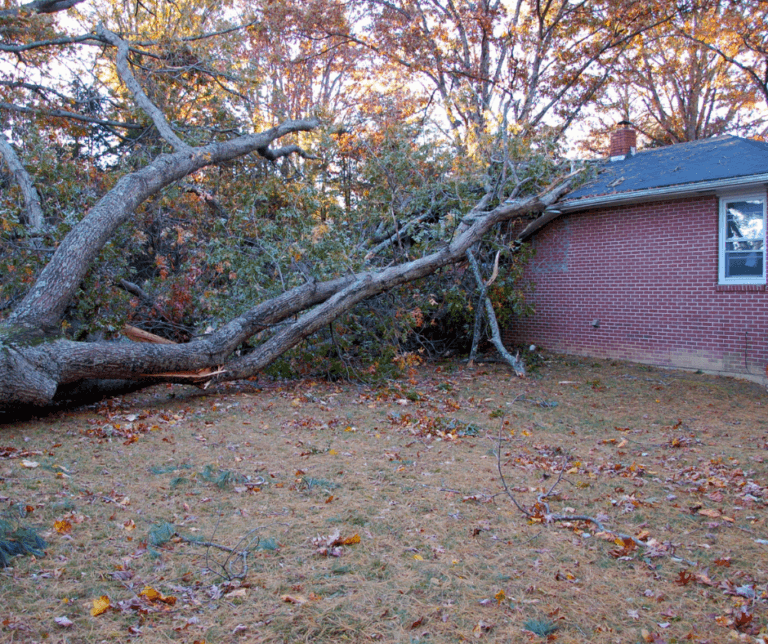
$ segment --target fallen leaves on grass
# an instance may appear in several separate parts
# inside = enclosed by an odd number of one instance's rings
[[[296,605],[301,605],[307,603],[308,599],[300,595],[289,595],[281,595],[280,599],[284,602]]]
[[[494,628],[494,624],[480,620],[477,624],[473,629],[473,636],[477,639],[490,632]]]
[[[138,594],[144,597],[151,602],[159,601],[171,606],[175,604],[177,600],[177,598],[173,596],[165,596],[155,589],[149,586],[145,586],[145,588]]]
[[[312,545],[316,547],[316,554],[323,556],[341,557],[343,553],[343,549],[339,546],[347,546],[360,543],[361,539],[360,534],[355,534],[349,537],[342,538],[338,529],[329,535],[325,536],[318,536],[312,539]]]

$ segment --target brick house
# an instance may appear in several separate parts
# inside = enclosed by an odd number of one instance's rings
[[[766,290],[766,187],[768,183],[768,143],[727,136],[635,152],[635,131],[625,122],[612,136],[610,158],[601,163],[597,178],[572,192],[521,234],[536,250],[527,272],[536,289],[530,299],[537,311],[532,317],[518,318],[505,334],[506,342],[533,344],[555,352],[620,359],[665,366],[698,369],[768,382],[768,294]]]

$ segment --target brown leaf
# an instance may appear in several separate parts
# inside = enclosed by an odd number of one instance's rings
[[[300,595],[289,595],[281,595],[281,600],[284,602],[293,604],[297,605],[301,605],[307,603],[308,599]]]
[[[714,519],[720,518],[722,516],[720,511],[713,509],[699,509],[698,514]]]
[[[734,610],[733,617],[733,625],[737,630],[742,631],[748,627],[749,627],[753,620],[753,615],[747,607],[743,607]]]
[[[678,577],[675,581],[676,585],[685,586],[695,581],[695,576],[687,570],[683,570],[679,572]]]

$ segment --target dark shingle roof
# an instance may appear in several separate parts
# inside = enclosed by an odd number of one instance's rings
[[[596,179],[568,194],[564,200],[573,206],[575,201],[675,186],[694,186],[698,183],[741,178],[768,173],[768,143],[727,135],[714,138],[678,144],[662,148],[641,151],[620,161],[603,161]]]

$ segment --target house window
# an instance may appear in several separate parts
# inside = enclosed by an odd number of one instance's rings
[[[765,251],[766,229],[766,195],[739,195],[720,198],[720,242],[719,283],[724,284],[766,284]]]

